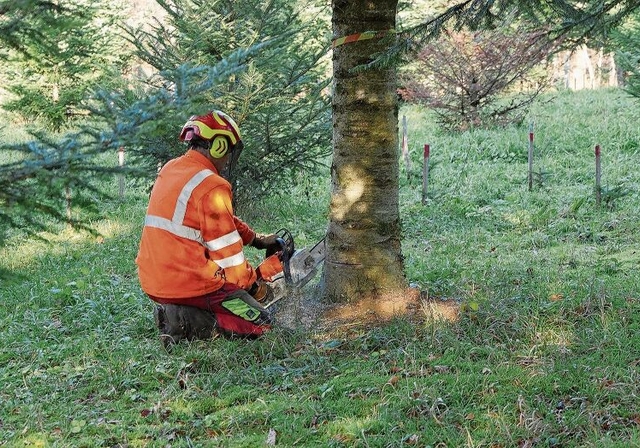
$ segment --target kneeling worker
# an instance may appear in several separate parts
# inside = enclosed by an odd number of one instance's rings
[[[241,153],[243,146],[238,126],[228,115],[219,111],[212,111],[204,115],[191,117],[183,127],[179,139],[188,143],[187,153],[168,162],[160,171],[151,193],[137,257],[138,273],[142,289],[157,305],[154,314],[165,348],[183,339],[204,339],[212,337],[216,329],[227,335],[259,336],[270,329],[272,319],[270,313],[248,292],[257,289],[256,272],[244,257],[243,248],[246,244],[271,253],[279,250],[277,235],[257,235],[248,225],[234,215],[232,204],[232,189],[228,179]]]

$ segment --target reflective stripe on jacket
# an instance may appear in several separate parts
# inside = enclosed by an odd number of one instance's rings
[[[256,281],[256,274],[245,258],[242,247],[253,240],[255,233],[250,227],[233,214],[231,185],[218,174],[214,166],[205,156],[191,149],[184,155],[167,163],[160,172],[152,190],[137,257],[138,273],[142,288],[147,294],[162,298],[185,298],[198,296],[220,289],[225,282],[232,283],[244,289],[248,288]]]

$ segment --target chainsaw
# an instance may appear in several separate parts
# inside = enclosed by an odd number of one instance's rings
[[[325,239],[323,238],[312,247],[296,250],[292,234],[284,228],[276,232],[277,240],[281,250],[265,258],[256,269],[258,278],[266,283],[270,288],[273,294],[269,294],[264,307],[268,308],[289,295],[294,291],[301,288],[314,278],[320,264],[325,260]]]

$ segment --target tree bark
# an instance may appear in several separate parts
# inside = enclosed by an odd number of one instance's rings
[[[394,37],[383,37],[379,35],[375,38],[347,43],[335,47],[333,53],[334,92],[332,101],[333,127],[332,191],[323,286],[323,296],[334,302],[343,302],[378,296],[405,288],[404,266],[401,250],[401,227],[399,213],[398,101],[396,91],[396,71],[394,66],[352,70],[372,61],[376,55],[388,48]],[[386,31],[395,29],[397,0],[333,0],[333,39],[370,31]]]

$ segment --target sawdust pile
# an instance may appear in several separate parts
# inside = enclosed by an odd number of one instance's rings
[[[276,313],[276,324],[294,330],[320,331],[342,327],[383,325],[392,319],[401,317],[413,320],[443,320],[451,322],[457,321],[459,316],[459,302],[431,296],[415,288],[409,288],[400,292],[367,298],[354,302],[342,304],[335,304],[323,303],[311,294],[305,291],[296,294],[279,304]]]

